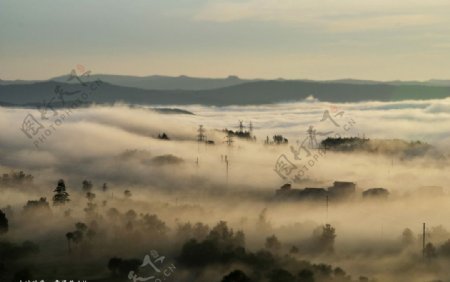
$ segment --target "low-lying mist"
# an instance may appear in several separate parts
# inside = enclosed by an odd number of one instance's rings
[[[152,250],[156,250],[177,267],[170,279],[179,281],[448,281],[450,252],[449,200],[448,185],[450,122],[450,100],[332,104],[318,102],[303,102],[262,106],[228,107],[182,106],[195,115],[154,112],[150,108],[119,105],[71,109],[66,118],[48,134],[27,137],[22,130],[25,117],[30,113],[39,121],[39,110],[0,108],[0,207],[8,220],[8,231],[0,235],[1,254],[17,252],[17,257],[7,256],[0,263],[0,276],[9,281],[21,273],[32,275],[37,279],[87,279],[91,281],[133,281],[124,276],[131,259],[142,260]],[[357,183],[354,195],[345,199],[324,198],[313,200],[276,198],[276,190],[288,182],[294,189],[331,187],[336,180]],[[357,137],[371,140],[372,150],[320,150],[313,148],[327,137]],[[52,204],[59,179],[63,179],[70,201],[59,205]],[[389,193],[388,198],[363,197],[363,192],[371,188],[385,188]],[[255,138],[227,137],[226,129],[238,132],[240,120],[244,131],[251,131]],[[292,173],[275,171],[282,156],[296,168]],[[251,280],[224,277],[232,274],[237,268]],[[422,223],[426,223],[426,243],[431,243],[423,254]],[[204,141],[197,142],[200,124],[204,129]],[[281,135],[289,141],[277,144],[273,135]],[[31,240],[40,250],[35,252],[34,246],[20,245]],[[414,145],[417,140],[426,145],[426,151]]]

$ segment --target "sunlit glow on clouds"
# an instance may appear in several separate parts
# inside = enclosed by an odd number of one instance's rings
[[[352,0],[334,1],[327,0],[322,1],[289,0],[283,2],[272,0],[250,0],[246,1],[211,1],[194,17],[199,20],[225,22],[244,20],[255,20],[294,23],[308,27],[322,27],[331,31],[359,31],[375,29],[392,29],[406,27],[415,27],[448,22],[448,18],[440,11],[450,8],[448,1],[396,1],[356,1]]]
[[[189,179],[195,172],[195,158],[200,157],[202,174],[209,176],[204,180],[223,184],[223,165],[220,161],[220,155],[228,154],[232,160],[233,181],[237,185],[248,185],[257,189],[272,189],[284,182],[273,170],[275,162],[280,154],[289,154],[289,146],[264,147],[263,142],[267,136],[281,134],[289,139],[290,144],[296,144],[296,140],[304,140],[308,127],[313,126],[319,132],[335,131],[346,137],[357,136],[373,139],[388,139],[421,140],[433,145],[444,155],[449,156],[450,128],[450,99],[434,101],[374,102],[347,104],[332,104],[320,102],[310,102],[253,106],[210,107],[195,105],[182,107],[191,111],[196,115],[175,115],[159,114],[144,108],[131,108],[121,105],[110,107],[99,106],[83,109],[75,109],[70,117],[37,148],[33,145],[33,141],[27,138],[20,129],[21,123],[30,110],[0,108],[0,169],[23,169],[39,176],[39,181],[49,183],[62,175],[75,179],[89,175],[94,179],[109,179],[113,181],[137,182],[149,185],[162,185],[168,189],[180,188],[179,179]],[[431,156],[403,162],[400,158],[394,161],[401,163],[393,174],[386,174],[392,162],[391,155],[359,154],[345,157],[347,166],[342,165],[342,154],[327,153],[326,159],[318,163],[307,176],[328,182],[338,179],[348,179],[358,182],[361,186],[388,187],[403,190],[428,183],[443,185],[449,182],[448,175],[442,172],[448,164],[439,165]],[[235,140],[232,150],[225,143],[225,134],[221,129],[237,129],[241,119],[246,127],[252,122],[257,143]],[[148,165],[148,157],[172,154],[185,160],[184,168],[173,172],[170,167],[156,168]],[[356,125],[346,133],[329,122],[320,122],[325,110],[345,113],[343,117],[353,119]],[[217,144],[208,148],[196,142],[197,127],[201,124],[205,127],[207,138]],[[139,150],[138,159],[130,161],[116,159],[127,150]],[[413,186],[404,186],[397,180],[407,174]],[[173,140],[163,142],[155,137],[163,131]],[[326,137],[318,137],[319,141]]]
[[[175,3],[168,1],[78,1],[76,5],[65,6],[54,0],[41,1],[38,8],[32,9],[22,2],[7,0],[0,0],[0,34],[2,38],[0,79],[45,79],[65,73],[75,64],[89,65],[97,73],[144,75],[160,74],[167,75],[184,75],[208,77],[225,77],[229,75],[237,75],[248,78],[302,78],[319,79],[352,78],[386,80],[424,80],[434,78],[441,79],[450,78],[450,56],[448,35],[450,31],[450,2],[438,0],[425,1],[407,0],[402,1],[370,0],[366,1],[346,0],[338,1],[324,0],[320,1],[298,0],[277,1],[273,0],[252,0],[230,1],[216,0],[182,1]],[[116,20],[130,17],[130,21]]]

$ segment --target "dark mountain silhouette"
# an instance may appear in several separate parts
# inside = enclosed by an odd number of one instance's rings
[[[277,80],[275,81],[255,81],[222,88],[206,90],[149,90],[120,86],[104,83],[94,91],[82,102],[86,104],[94,103],[99,104],[109,104],[121,102],[128,104],[159,105],[177,104],[181,105],[192,104],[214,105],[218,106],[233,105],[266,104],[284,102],[301,101],[311,96],[322,101],[334,102],[389,101],[439,99],[450,97],[450,87],[444,86],[370,84],[355,84],[340,82],[326,82]],[[30,84],[10,85],[0,85],[0,103],[34,107],[40,105],[45,101],[50,101],[55,95],[55,88],[58,86],[66,92],[88,89],[79,84],[71,84],[49,81]],[[76,96],[65,96],[66,102],[74,98]],[[57,98],[54,103],[58,103]]]
[[[157,75],[140,77],[135,76],[100,74],[94,74],[90,76],[90,80],[96,80],[98,79],[111,84],[128,87],[133,87],[150,90],[202,90],[220,88],[239,84],[251,81],[253,80],[244,80],[234,76],[229,76],[226,78],[199,78],[184,76],[173,77],[169,76],[163,76]],[[68,74],[63,76],[56,77],[49,80],[60,82],[67,82]],[[78,83],[77,80],[72,80],[71,83]]]

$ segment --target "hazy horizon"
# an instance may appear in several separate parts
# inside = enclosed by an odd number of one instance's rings
[[[289,80],[322,81],[329,81],[352,80],[361,81],[386,82],[418,82],[420,83],[432,81],[450,81],[450,77],[448,78],[442,78],[432,77],[424,79],[403,79],[381,80],[366,78],[342,77],[337,77],[326,79],[317,79],[306,77],[294,77],[288,78],[277,76],[279,77],[256,77],[252,76],[244,77],[238,75],[232,74],[221,76],[193,76],[186,74],[164,74],[160,73],[148,74],[138,74],[116,73],[102,73],[92,72],[91,75],[121,76],[130,77],[146,78],[151,77],[156,77],[160,76],[162,77],[177,78],[182,77],[204,79],[225,79],[235,77],[242,80]],[[72,67],[68,72],[64,73],[56,74],[49,77],[41,78],[31,78],[23,79],[25,78],[5,79],[0,76],[0,80],[7,81],[45,81],[67,75],[71,72],[69,71],[76,68],[72,66]]]
[[[200,77],[222,77],[233,74],[243,77],[273,78],[282,77],[288,79],[306,77],[312,79],[325,80],[346,77],[377,80],[422,80],[450,77],[450,42],[448,38],[450,2],[441,0],[433,0],[425,2],[413,0],[402,1],[372,0],[364,2],[353,0],[315,2],[304,0],[290,0],[281,4],[273,0],[253,0],[231,1],[215,0],[159,1],[90,1],[84,0],[73,3],[66,1],[44,0],[37,5],[31,5],[26,1],[0,0],[0,34],[2,41],[0,52],[0,78],[7,80],[16,79],[43,79],[65,73],[74,65],[83,64],[100,73],[124,73],[134,75],[157,73],[176,76],[182,74]]]

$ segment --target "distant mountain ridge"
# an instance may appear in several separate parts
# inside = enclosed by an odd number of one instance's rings
[[[200,90],[149,90],[115,85],[105,82],[84,101],[86,103],[107,104],[119,103],[149,105],[179,105],[196,104],[220,106],[237,105],[267,104],[284,102],[301,101],[311,96],[322,101],[341,103],[349,102],[419,100],[440,99],[450,97],[450,86],[407,85],[377,84],[355,84],[343,82],[327,82],[280,80],[272,81],[253,81],[216,89]],[[11,104],[21,106],[37,106],[55,97],[55,88],[58,86],[67,92],[82,90],[83,86],[79,84],[70,84],[53,81],[48,81],[29,84],[0,85],[0,103],[6,105]],[[67,101],[73,97],[66,97]]]
[[[180,76],[176,77],[155,75],[142,77],[133,76],[98,74],[94,74],[90,76],[91,80],[99,79],[105,82],[119,86],[132,87],[150,90],[203,90],[219,88],[235,85],[256,80],[243,80],[236,76],[229,76],[226,78],[200,78],[184,76]],[[67,82],[69,75],[56,77],[49,80],[60,82]],[[72,83],[77,83],[77,80],[72,80]]]
[[[242,79],[236,76],[231,75],[225,78],[213,78],[191,77],[183,75],[177,76],[167,76],[159,75],[141,76],[102,74],[92,74],[90,77],[91,80],[99,79],[105,82],[119,86],[138,88],[150,90],[208,90],[233,86],[249,82],[266,81],[287,81],[306,82],[329,83],[339,83],[365,85],[371,84],[384,85],[407,85],[430,86],[450,86],[450,80],[442,80],[434,79],[426,81],[381,81],[369,80],[347,79],[325,80],[320,81],[305,79],[285,79],[281,78],[277,79]],[[69,75],[63,75],[45,80],[0,80],[0,85],[32,84],[39,82],[53,81],[67,83],[77,83],[77,80],[67,81]]]

